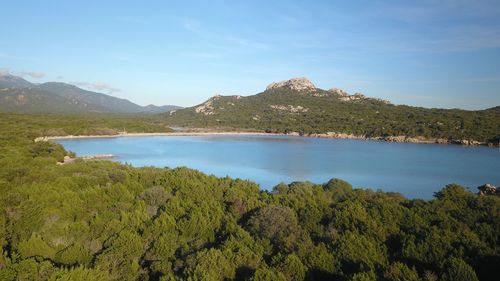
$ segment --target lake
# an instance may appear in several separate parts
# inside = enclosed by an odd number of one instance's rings
[[[470,147],[454,145],[395,143],[361,140],[309,138],[286,136],[206,135],[204,136],[159,136],[73,139],[57,140],[68,150],[76,152],[79,156],[101,154],[112,154],[116,156],[115,160],[136,166],[176,167],[185,166],[218,176],[227,176],[251,180],[260,184],[263,189],[270,190],[280,182],[309,181],[316,183],[323,183],[334,177],[344,179],[356,187],[368,188],[399,192],[408,197],[430,199],[434,193],[449,183],[457,183],[467,187],[476,192],[476,187],[485,183],[500,184],[500,148]]]

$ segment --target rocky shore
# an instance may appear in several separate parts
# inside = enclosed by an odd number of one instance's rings
[[[291,132],[286,135],[301,136],[310,137],[325,138],[352,139],[371,140],[392,142],[405,143],[412,143],[435,144],[455,144],[471,146],[486,145],[492,147],[500,147],[500,143],[490,143],[482,142],[474,140],[452,140],[440,138],[428,138],[421,136],[412,137],[406,136],[395,136],[375,137],[371,137],[363,135],[357,135],[351,134],[330,132],[326,133],[314,134],[300,134],[297,132]]]

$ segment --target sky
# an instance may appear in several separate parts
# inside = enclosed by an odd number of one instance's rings
[[[479,109],[500,105],[500,0],[340,1],[87,1],[14,1],[0,0],[2,19],[0,30],[0,72],[23,76],[31,82],[61,81],[142,104],[193,106],[216,94],[231,95],[250,95],[262,92],[269,83],[294,77],[307,77],[319,88],[327,89],[337,87],[352,93],[361,92],[368,96],[383,98],[394,103],[428,107]]]

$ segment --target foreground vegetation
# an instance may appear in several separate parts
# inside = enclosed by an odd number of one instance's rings
[[[500,107],[492,108],[487,110],[469,111],[457,109],[434,109],[388,104],[375,99],[363,99],[355,101],[342,101],[338,95],[319,89],[312,93],[299,93],[289,89],[281,88],[246,97],[232,96],[216,96],[200,106],[182,109],[170,114],[166,114],[165,118],[169,123],[180,126],[201,127],[225,127],[251,129],[276,133],[298,132],[302,134],[312,134],[333,132],[375,137],[400,136],[434,138],[440,138],[446,140],[474,140],[482,142],[500,143]]]
[[[67,153],[60,145],[44,142],[33,143],[34,138],[54,130],[59,133],[91,132],[97,128],[118,130],[126,123],[128,131],[154,130],[163,126],[144,120],[107,118],[13,115],[2,114],[0,121],[0,215],[0,280],[331,280],[496,280],[500,272],[500,196],[478,196],[457,185],[450,185],[437,192],[434,200],[409,200],[398,194],[355,189],[342,180],[334,179],[322,185],[301,182],[277,185],[273,192],[263,192],[252,182],[209,176],[190,169],[135,168],[107,161],[79,162],[61,166],[54,164]]]

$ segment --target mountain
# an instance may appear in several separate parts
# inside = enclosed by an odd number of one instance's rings
[[[14,76],[9,74],[5,74],[5,75],[0,74],[0,89],[3,88],[29,88],[33,87],[33,84],[20,77]]]
[[[150,105],[145,106],[142,108],[146,111],[144,112],[153,113],[159,113],[170,112],[178,109],[182,109],[183,107],[172,105],[157,106],[155,105],[150,104]]]
[[[40,113],[157,113],[168,112],[180,107],[170,105],[160,106],[149,105],[147,106],[141,106],[124,99],[114,97],[101,93],[94,92],[82,89],[70,84],[55,82],[49,82],[41,84],[37,84],[31,83],[19,77],[11,75],[0,75],[0,111],[15,112]]]
[[[487,110],[471,111],[456,109],[432,109],[402,105],[394,105],[385,100],[368,97],[361,93],[350,94],[340,89],[334,88],[327,90],[317,88],[312,82],[305,78],[296,78],[274,83],[267,86],[266,90],[258,94],[249,96],[215,96],[203,103],[193,107],[177,110],[164,116],[170,125],[192,127],[245,129],[280,133],[297,132],[301,134],[315,134],[338,133],[367,137],[386,137],[395,136],[433,138],[445,142],[453,140],[474,140],[485,142],[500,137],[500,112],[496,110]],[[399,138],[393,138],[396,142]]]

